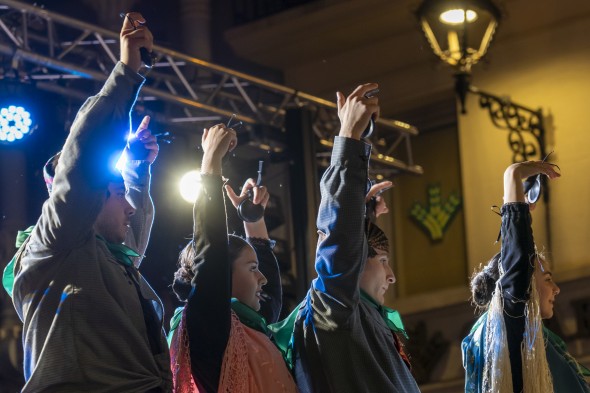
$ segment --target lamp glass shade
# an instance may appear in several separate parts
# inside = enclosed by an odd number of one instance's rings
[[[425,0],[417,10],[417,17],[424,33],[433,51],[440,59],[463,72],[469,72],[472,66],[485,56],[501,17],[498,9],[490,0]]]

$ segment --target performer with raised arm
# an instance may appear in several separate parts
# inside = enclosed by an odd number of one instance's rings
[[[532,233],[530,208],[525,196],[522,180],[541,173],[553,180],[560,176],[554,165],[537,160],[513,164],[507,168],[504,174],[504,204],[501,209],[502,221],[501,228],[502,248],[472,280],[471,285],[474,303],[485,312],[474,325],[470,333],[462,342],[463,364],[466,371],[465,391],[471,393],[496,392],[590,392],[586,378],[590,375],[590,371],[578,363],[567,351],[563,340],[543,326],[542,320],[553,317],[553,303],[560,290],[553,280],[550,266],[547,260],[537,252]]]
[[[121,33],[121,57],[99,93],[86,101],[77,114],[54,170],[54,177],[48,172],[46,179],[51,185],[50,197],[43,205],[42,213],[30,235],[15,257],[13,294],[15,307],[24,325],[23,331],[25,384],[23,392],[132,392],[169,392],[172,386],[168,352],[162,327],[163,307],[158,297],[137,270],[148,241],[153,218],[153,208],[149,194],[149,168],[157,156],[157,143],[147,128],[149,118],[144,119],[136,135],[143,157],[131,154],[122,175],[111,167],[113,157],[126,146],[130,122],[129,115],[144,80],[138,73],[141,64],[140,48],[152,49],[153,37],[140,13],[131,13],[124,21]]]
[[[228,235],[223,190],[222,159],[237,143],[235,131],[220,124],[205,130],[202,141],[203,155],[201,169],[201,190],[194,207],[194,221],[193,238],[181,253],[173,287],[179,299],[187,303],[178,312],[172,324],[173,331],[170,340],[175,392],[237,393],[248,392],[270,393],[297,392],[295,384],[280,352],[270,340],[266,321],[272,322],[279,316],[281,290],[278,266],[271,249],[271,243],[263,220],[244,224],[248,241],[234,235]],[[265,188],[256,186],[253,180],[248,179],[240,196],[226,185],[226,191],[235,208],[245,199],[247,190],[253,190],[252,203],[265,206],[270,196]]]
[[[369,93],[377,88],[377,84],[365,84],[357,87],[347,98],[340,91],[337,95],[338,114],[341,121],[341,130],[335,140],[330,166],[323,175],[320,186],[322,196],[317,222],[319,238],[316,254],[316,269],[318,276],[312,283],[306,298],[297,313],[292,341],[294,368],[297,385],[302,392],[328,393],[335,392],[419,392],[418,387],[411,373],[397,335],[405,333],[398,314],[383,305],[385,292],[395,280],[388,258],[389,244],[383,232],[366,218],[368,169],[371,146],[360,139],[371,118],[377,116],[379,111],[378,98]],[[386,183],[373,190],[375,192],[390,185]]]

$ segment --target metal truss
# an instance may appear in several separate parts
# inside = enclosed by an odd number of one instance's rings
[[[245,130],[260,148],[277,152],[287,150],[281,135],[284,131],[284,119],[287,107],[308,107],[315,114],[313,128],[318,140],[318,163],[324,164],[339,125],[335,104],[321,98],[205,61],[156,45],[153,52],[157,55],[156,65],[146,75],[147,80],[138,102],[157,108],[166,114],[156,115],[156,121],[177,124],[220,121],[224,122],[235,114],[235,121],[241,121]],[[31,5],[11,0],[0,0],[0,56],[12,62],[10,67],[21,79],[32,81],[37,87],[82,99],[86,97],[93,81],[104,81],[118,58],[120,34]],[[371,138],[373,145],[372,172],[379,177],[388,177],[401,173],[421,174],[423,169],[412,161],[411,138],[419,133],[415,127],[399,121],[383,118],[378,120],[376,130]]]

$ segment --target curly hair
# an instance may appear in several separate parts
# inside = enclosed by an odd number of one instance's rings
[[[475,272],[471,279],[470,286],[473,303],[479,308],[486,308],[491,300],[496,287],[496,283],[499,278],[499,267],[501,254],[497,253],[487,263],[479,272]]]
[[[194,273],[196,254],[193,239],[183,248],[179,255],[178,262],[178,268],[174,275],[174,280],[172,286],[174,292],[179,300],[185,302],[187,301],[191,292],[192,288],[191,282],[194,277]],[[228,259],[233,267],[233,262],[237,259],[243,249],[251,245],[243,238],[239,236],[230,234],[228,237]]]

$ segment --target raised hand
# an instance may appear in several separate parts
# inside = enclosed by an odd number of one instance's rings
[[[139,71],[141,64],[140,48],[145,48],[151,52],[153,45],[153,38],[152,34],[146,25],[146,21],[140,13],[134,12],[126,13],[120,35],[120,41],[121,51],[120,58],[121,62],[127,65],[131,69],[137,72]]]
[[[237,209],[240,203],[246,199],[249,190],[252,190],[253,194],[253,204],[259,204],[265,209],[267,205],[270,197],[270,195],[266,187],[262,186],[257,187],[255,180],[251,178],[246,180],[242,188],[240,195],[237,195],[231,186],[227,185],[225,187],[226,192],[233,206]],[[263,215],[261,219],[255,222],[248,222],[244,221],[244,228],[247,237],[251,237],[263,239],[270,239]]]
[[[346,137],[359,140],[363,132],[367,126],[371,117],[375,114],[375,120],[378,116],[379,112],[378,97],[365,98],[365,94],[370,91],[378,88],[378,85],[374,83],[369,83],[358,86],[347,98],[341,92],[337,92],[337,99],[338,115],[341,122],[341,127],[339,136]]]
[[[150,120],[150,116],[145,116],[134,134],[127,144],[125,154],[129,160],[145,160],[152,164],[153,164],[157,157],[159,152],[159,146],[156,137],[152,135],[150,130],[148,129]]]
[[[201,170],[201,174],[221,174],[221,169],[222,159],[227,153],[235,148],[237,144],[237,137],[236,132],[232,129],[227,127],[223,124],[218,124],[208,129],[205,129],[202,137],[202,146],[204,153],[202,161]]]
[[[373,207],[375,218],[379,217],[381,214],[385,214],[389,212],[388,208],[385,201],[381,195],[382,192],[387,189],[392,187],[393,183],[390,181],[382,181],[384,182],[377,183],[373,185],[367,194],[365,199],[365,203],[372,203],[372,199],[374,198],[374,205]]]
[[[225,187],[228,197],[236,209],[240,203],[244,200],[248,198],[248,191],[252,189],[253,195],[252,203],[256,204],[260,204],[265,208],[268,203],[270,196],[269,192],[265,186],[256,186],[255,180],[251,178],[247,179],[242,188],[240,195],[237,195],[233,189],[230,185],[226,185]]]
[[[506,170],[504,174],[504,203],[517,202],[526,202],[522,180],[534,175],[543,174],[552,179],[558,178],[562,175],[556,171],[556,166],[550,163],[539,161],[526,161],[526,162],[511,164]]]

